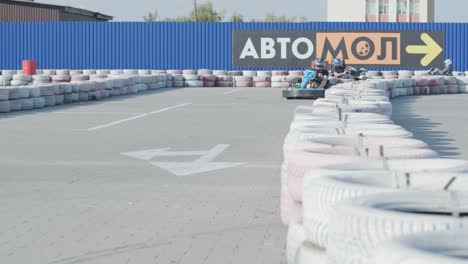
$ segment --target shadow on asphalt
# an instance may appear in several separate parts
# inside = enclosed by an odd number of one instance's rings
[[[418,96],[413,97],[403,97],[392,100],[393,106],[393,119],[396,124],[402,126],[414,134],[415,138],[423,141],[430,145],[431,149],[437,151],[442,158],[452,158],[461,155],[459,148],[453,146],[451,143],[456,140],[449,138],[448,132],[435,130],[435,128],[442,124],[434,122],[430,119],[418,114],[411,105],[418,100]]]
[[[96,105],[108,102],[116,102],[126,100],[130,98],[137,98],[141,96],[149,95],[154,94],[163,93],[176,90],[177,89],[183,89],[181,88],[159,88],[161,89],[153,90],[143,91],[136,94],[131,94],[112,97],[100,100],[92,100],[65,104],[61,105],[51,106],[53,107],[47,107],[40,109],[26,110],[14,112],[0,114],[0,120],[5,119],[34,114],[52,112],[62,111],[68,109],[73,109],[74,107],[78,107],[92,105]]]

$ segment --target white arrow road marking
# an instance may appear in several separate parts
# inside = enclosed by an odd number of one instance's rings
[[[130,152],[120,153],[123,155],[134,158],[146,161],[149,161],[157,157],[165,157],[186,156],[200,156],[204,155],[208,153],[208,151],[185,151],[173,152],[169,152],[170,148],[165,148],[163,149],[155,149],[142,151],[134,152]]]
[[[178,108],[189,105],[191,105],[191,103],[185,103],[183,104],[182,104],[157,110],[152,112],[142,114],[128,118],[116,121],[106,124],[87,129],[85,130],[90,131],[97,130],[113,126],[121,124],[126,122],[144,117],[151,115],[162,113],[173,109]]]
[[[154,162],[153,165],[161,168],[177,176],[186,176],[206,172],[234,167],[243,165],[245,163],[239,163],[217,162],[206,162],[202,163],[194,162]]]
[[[195,156],[201,156],[201,157],[191,162],[153,162],[150,164],[161,168],[177,176],[185,176],[211,171],[229,168],[243,165],[247,163],[227,162],[212,162],[231,145],[227,144],[220,144],[208,151],[169,151],[171,148],[156,149],[141,151],[120,153],[123,155],[145,161],[149,161],[157,157]]]

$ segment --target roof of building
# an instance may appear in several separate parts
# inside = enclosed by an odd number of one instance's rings
[[[103,20],[112,20],[114,16],[111,16],[103,14],[97,12],[93,12],[88,10],[66,6],[54,5],[35,2],[26,1],[4,0],[0,0],[0,3],[11,4],[22,6],[53,9],[70,13],[87,16],[92,17]]]

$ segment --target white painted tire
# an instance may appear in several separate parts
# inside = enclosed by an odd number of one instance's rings
[[[212,74],[216,76],[227,76],[228,74],[229,73],[225,70],[213,70]]]
[[[250,77],[252,77],[257,76],[257,72],[255,71],[242,71],[243,76]]]
[[[34,109],[39,109],[44,108],[46,104],[45,103],[45,98],[43,97],[36,97],[38,98],[33,98],[33,105]]]
[[[32,110],[34,107],[34,102],[33,98],[28,98],[24,99],[21,99],[17,100],[21,105],[21,109],[24,110]]]
[[[306,239],[305,231],[304,226],[300,223],[293,223],[289,225],[287,236],[286,252],[287,258],[287,263],[289,264],[293,264],[297,263],[295,261],[297,257],[298,251],[303,243]]]
[[[271,77],[272,76],[272,72],[270,71],[257,71],[257,76]]]
[[[298,250],[296,256],[295,264],[326,264],[326,253],[324,250],[317,247],[312,243],[305,240]]]
[[[0,113],[6,113],[11,112],[11,101],[7,100],[5,101],[0,101]]]
[[[197,75],[183,75],[184,82],[185,81],[196,81],[201,80],[201,76]]]
[[[294,200],[289,193],[287,186],[287,184],[286,184],[281,187],[280,200],[280,213],[281,219],[283,223],[285,226],[289,226],[290,224],[302,221],[302,204]]]
[[[420,233],[401,237],[390,241],[383,244],[376,252],[372,254],[370,263],[389,264],[468,264],[468,247],[466,241],[468,235],[468,231],[462,231],[456,230],[449,232]]]
[[[111,73],[111,71],[109,70],[96,70],[96,74],[99,75],[110,75]]]
[[[203,87],[203,81],[201,80],[188,80],[190,81],[185,81],[184,83],[186,87]]]
[[[451,190],[464,190],[468,189],[468,173],[411,173],[409,188],[407,185],[407,179],[405,173],[397,173],[390,171],[358,171],[354,172],[338,171],[315,171],[305,176],[303,191],[303,208],[304,212],[303,217],[304,225],[306,229],[307,239],[322,248],[327,248],[328,242],[328,225],[335,206],[341,202],[372,194],[399,191],[396,189],[405,190],[413,190],[436,191],[442,189],[453,177],[457,177],[457,184],[452,185]]]
[[[13,80],[9,83],[13,86],[24,86],[28,85],[28,82],[27,82],[20,80]]]
[[[337,205],[335,210],[331,217],[329,234],[328,263],[333,264],[361,263],[371,264],[370,258],[377,248],[386,241],[407,235],[425,232],[447,231],[458,229],[467,230],[468,218],[460,218],[455,222],[453,215],[440,215],[440,213],[451,212],[452,208],[450,196],[451,192],[405,192],[378,194],[345,201]],[[462,212],[467,213],[468,198],[465,194],[459,193],[457,198]]]
[[[134,75],[138,75],[138,70],[130,69],[124,69],[123,71],[123,75],[131,76]]]

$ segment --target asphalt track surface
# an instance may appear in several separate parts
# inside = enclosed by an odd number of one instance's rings
[[[0,263],[16,264],[33,263],[65,264],[84,263],[158,263],[162,264],[181,263],[244,263],[285,263],[284,250],[287,230],[279,221],[280,168],[282,159],[282,144],[296,106],[311,101],[288,101],[281,98],[281,89],[233,88],[182,89],[170,89],[96,102],[74,104],[34,111],[12,113],[0,116],[0,134],[2,141],[0,152]],[[175,174],[160,167],[158,162],[174,166]],[[214,165],[228,168],[196,173]],[[156,149],[158,150],[137,155],[132,152]]]
[[[310,104],[310,101],[288,101],[281,98],[281,90],[253,88],[188,88],[184,89],[170,89],[96,102],[74,104],[34,111],[12,113],[0,116],[0,134],[2,141],[0,152],[0,263],[18,264],[29,263],[69,264],[82,263],[162,263],[218,264],[223,263],[285,263],[286,228],[279,221],[280,166],[282,161],[282,144],[297,105]],[[468,158],[467,120],[464,116],[468,95],[440,95],[397,98],[394,102],[394,120],[414,133],[416,137],[427,142],[444,157]],[[171,163],[173,172],[160,168]],[[154,148],[154,152],[133,153]]]
[[[468,94],[454,94],[450,95],[441,95],[402,97],[392,100],[393,106],[393,120],[397,123],[413,133],[415,137],[428,143],[432,149],[438,152],[441,157],[448,158],[455,158],[468,159],[468,118],[466,114],[468,102]]]

